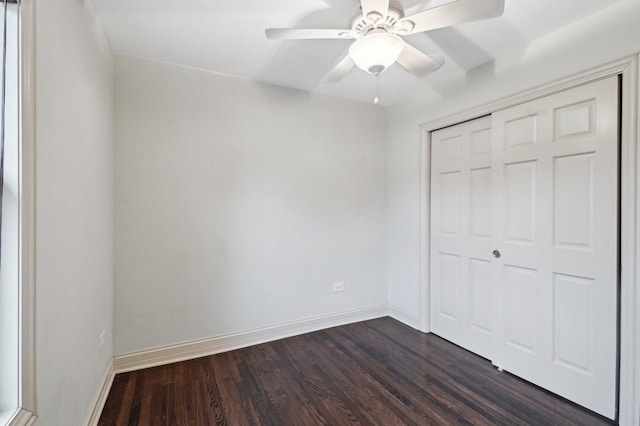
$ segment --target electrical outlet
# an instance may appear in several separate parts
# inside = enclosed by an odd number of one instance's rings
[[[105,328],[101,333],[100,336],[100,341],[101,347],[105,347],[104,346],[106,342],[106,334],[107,332]]]
[[[341,292],[345,291],[345,283],[343,282],[337,282],[332,284],[332,291],[335,292]]]

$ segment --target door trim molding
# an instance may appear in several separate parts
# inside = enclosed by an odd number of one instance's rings
[[[640,95],[638,83],[640,78],[637,56],[622,73],[622,108],[621,142],[621,224],[620,259],[621,263],[620,280],[621,286],[620,309],[620,339],[619,424],[640,424],[640,292],[638,288],[640,281],[640,213],[640,202],[638,177],[640,170],[640,152],[638,148],[640,129],[640,121],[638,117],[640,110]]]
[[[115,378],[114,360],[112,356],[106,369],[99,388],[95,397],[91,404],[85,423],[86,426],[97,426]]]
[[[621,269],[621,301],[619,403],[619,424],[640,424],[640,355],[640,291],[635,290],[640,281],[640,247],[640,197],[638,193],[640,161],[640,150],[638,146],[640,131],[640,89],[638,84],[640,80],[639,55],[632,55],[519,93],[427,122],[420,125],[421,137],[421,190],[420,272],[418,319],[421,332],[430,332],[430,284],[429,279],[430,263],[430,216],[431,132],[452,125],[490,114],[494,112],[604,78],[616,75],[622,75],[621,171],[621,251],[620,255]]]
[[[35,314],[35,235],[36,229],[35,218],[36,182],[35,178],[36,112],[36,69],[35,0],[21,0],[19,18],[20,32],[21,76],[21,116],[20,189],[21,193],[20,206],[20,319],[20,381],[19,410],[10,423],[12,425],[32,425],[36,419],[36,387]]]

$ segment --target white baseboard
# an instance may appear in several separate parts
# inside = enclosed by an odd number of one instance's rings
[[[388,312],[389,316],[415,329],[419,329],[419,320],[417,316],[406,311],[400,308],[393,305],[389,304],[388,308]]]
[[[334,314],[324,315],[287,323],[214,337],[165,346],[114,356],[114,367],[115,373],[120,373],[172,363],[228,351],[276,340],[328,328],[386,316],[390,313],[387,304],[373,306]]]
[[[17,412],[12,414],[5,412],[0,412],[0,424],[4,425],[5,423],[9,426],[30,426],[34,424],[37,418],[33,413],[21,407]]]
[[[88,426],[96,426],[99,420],[115,376],[114,363],[112,358],[108,365],[99,390],[91,406],[91,410],[89,412],[86,424]]]

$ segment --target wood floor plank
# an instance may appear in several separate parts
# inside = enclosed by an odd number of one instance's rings
[[[206,357],[117,375],[105,405],[99,425],[438,425],[603,425],[612,423],[601,417],[506,373],[498,371],[487,361],[432,334],[423,334],[390,318],[382,318],[320,331]]]

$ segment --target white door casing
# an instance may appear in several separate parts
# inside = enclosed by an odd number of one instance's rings
[[[492,262],[497,306],[494,339],[494,364],[605,416],[614,419],[616,404],[618,256],[618,77],[611,77],[596,82],[494,113],[492,117],[493,143],[492,148],[494,241],[502,256]]]

